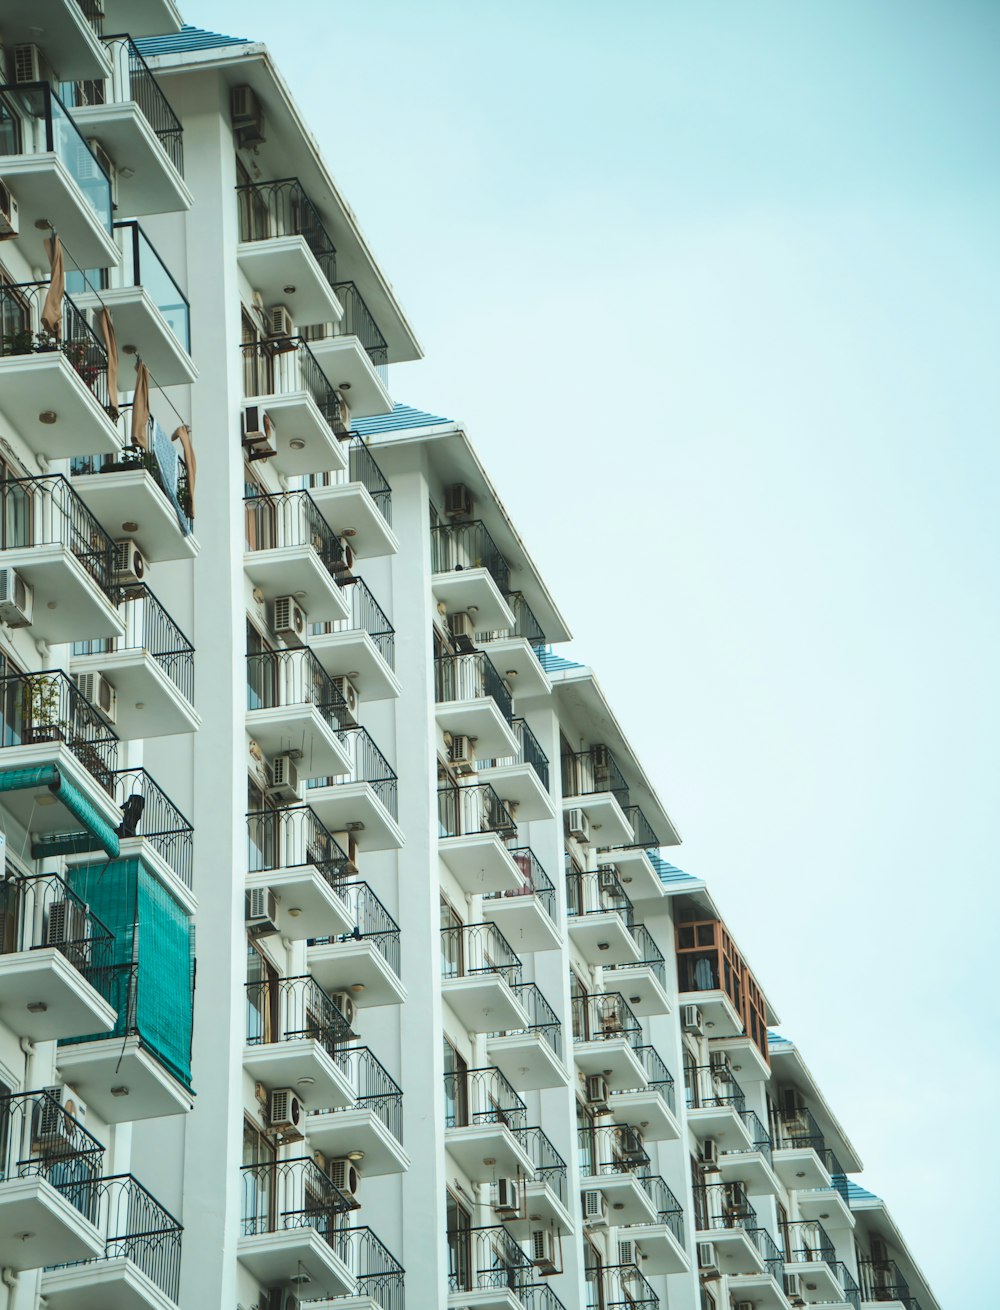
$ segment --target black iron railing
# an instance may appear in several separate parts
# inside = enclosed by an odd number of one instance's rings
[[[106,533],[63,475],[50,474],[13,479],[0,483],[0,502],[3,512],[3,550],[13,550],[59,544],[70,551],[93,580],[112,602],[117,602],[120,590],[115,583],[116,548],[113,539]]]
[[[908,1310],[919,1310],[916,1300],[912,1297],[908,1283],[896,1261],[892,1260],[879,1261],[859,1260],[860,1296],[861,1302],[900,1302]]]
[[[535,1035],[543,1039],[560,1059],[562,1058],[562,1025],[558,1016],[535,983],[519,983],[512,985],[515,997],[528,1016],[527,1026],[511,1028],[491,1035],[497,1037],[523,1035]]]
[[[821,1159],[831,1178],[831,1185],[840,1195],[845,1204],[849,1206],[849,1188],[846,1173],[832,1150],[825,1148],[819,1153]]]
[[[431,528],[432,571],[436,573],[452,572],[480,568],[485,568],[504,595],[510,592],[510,567],[483,522],[476,521],[441,524]]]
[[[567,1169],[566,1162],[540,1127],[534,1126],[525,1129],[523,1133],[517,1134],[535,1169],[535,1182],[545,1183],[564,1205],[567,1200]]]
[[[304,648],[272,650],[247,655],[247,707],[249,711],[304,704],[312,704],[334,733],[350,726],[351,718],[342,693],[311,650]]]
[[[746,1101],[744,1092],[726,1061],[720,1061],[709,1065],[685,1067],[685,1087],[686,1103],[689,1109],[717,1108],[731,1106],[741,1117],[746,1111]]]
[[[310,1156],[278,1161],[273,1160],[245,1165],[241,1168],[242,1190],[242,1234],[247,1237],[299,1228],[311,1228],[317,1231],[336,1253],[338,1246],[338,1217],[354,1208],[354,1204],[333,1182]]]
[[[269,182],[248,184],[237,187],[239,218],[239,238],[241,242],[262,241],[287,236],[302,236],[332,288],[336,289],[336,249],[316,207],[297,178],[287,178]]]
[[[248,843],[248,873],[306,866],[313,866],[340,900],[344,900],[347,886],[349,859],[331,833],[307,804],[275,810],[255,811],[247,814]]]
[[[633,1263],[605,1267],[587,1281],[588,1302],[586,1310],[658,1310],[660,1302],[652,1286]]]
[[[662,953],[643,923],[635,923],[630,927],[631,934],[640,951],[640,959],[635,962],[612,966],[617,972],[624,973],[631,969],[646,968],[652,972],[665,991],[667,987],[666,962]]]
[[[328,381],[307,342],[300,336],[267,339],[243,344],[241,348],[243,358],[244,394],[249,397],[281,396],[303,391],[311,397],[331,431],[338,436],[346,433],[338,394]]]
[[[739,1115],[750,1138],[751,1144],[749,1148],[744,1147],[732,1149],[732,1154],[758,1153],[764,1156],[770,1164],[772,1160],[772,1141],[768,1129],[753,1110],[743,1110]]]
[[[533,1266],[515,1238],[502,1225],[465,1229],[456,1233],[449,1233],[447,1238],[450,1258],[449,1291],[455,1293],[477,1290],[509,1288],[519,1300],[533,1273]]]
[[[636,1053],[646,1073],[648,1089],[656,1092],[672,1112],[676,1111],[675,1083],[673,1078],[659,1054],[653,1046],[646,1045],[638,1048]],[[612,1110],[615,1096],[620,1095],[624,1096],[641,1089],[623,1089],[612,1093]]]
[[[650,1158],[642,1145],[640,1133],[630,1125],[613,1123],[607,1124],[589,1124],[578,1130],[578,1142],[581,1174],[588,1176],[603,1176],[621,1174],[648,1177]]]
[[[775,1119],[775,1149],[790,1149],[794,1150],[811,1149],[820,1154],[825,1148],[825,1141],[822,1131],[810,1110],[805,1105],[793,1110],[780,1110]]]
[[[741,1228],[749,1232],[760,1227],[757,1214],[747,1198],[745,1186],[740,1182],[695,1185],[692,1193],[696,1229],[700,1232],[727,1230]]]
[[[564,753],[561,758],[563,795],[567,798],[607,793],[611,793],[623,808],[629,805],[629,794],[627,782],[611,751],[606,746],[600,745],[581,752]]]
[[[368,1110],[378,1118],[398,1142],[402,1144],[402,1091],[368,1047],[340,1047],[336,1054],[336,1062],[350,1082],[355,1094],[353,1106],[313,1110],[310,1114],[328,1114],[351,1110]]]
[[[260,494],[245,498],[246,549],[251,552],[310,545],[330,575],[336,580],[347,568],[340,539],[332,529],[307,491],[300,490],[278,493]]]
[[[184,167],[182,126],[153,73],[129,36],[125,35],[113,35],[104,37],[103,43],[112,58],[111,98],[115,103],[134,102],[147,121],[175,168],[182,176]]]
[[[644,1045],[641,1025],[623,996],[615,991],[572,997],[573,1033],[577,1042],[625,1040],[637,1053]]]
[[[681,1203],[661,1176],[653,1175],[642,1180],[644,1188],[653,1202],[657,1215],[656,1223],[664,1225],[683,1247],[684,1241],[684,1232],[683,1209]]]
[[[437,704],[470,701],[489,697],[493,700],[509,725],[512,721],[512,702],[511,695],[499,672],[485,652],[478,651],[462,654],[441,656],[435,659],[435,696]]]
[[[95,33],[100,36],[103,32],[103,24],[105,13],[103,0],[76,0],[76,4]]]
[[[402,1266],[368,1227],[338,1229],[336,1251],[354,1278],[356,1284],[346,1296],[360,1298],[363,1303],[370,1303],[382,1310],[404,1310],[404,1284],[405,1272]]]
[[[622,808],[628,822],[633,831],[633,839],[620,844],[616,849],[631,849],[654,850],[660,846],[660,840],[638,805],[626,804]]]
[[[476,639],[479,644],[511,637],[521,637],[528,641],[536,650],[546,645],[545,634],[539,622],[520,591],[507,593],[505,600],[514,617],[514,625],[510,628],[477,632]]]
[[[193,524],[191,515],[190,482],[186,461],[179,455],[177,445],[169,439],[157,439],[157,426],[151,417],[146,432],[146,449],[131,441],[131,404],[121,405],[117,426],[122,445],[114,454],[73,457],[70,470],[72,477],[133,471],[139,468],[147,472],[169,501],[177,517],[183,534],[190,534]]]
[[[844,1298],[852,1308],[852,1310],[860,1310],[861,1302],[860,1288],[844,1261],[834,1260],[830,1266],[844,1293]],[[917,1303],[911,1299],[910,1303],[906,1306],[906,1310],[919,1310]]]
[[[836,1250],[831,1238],[818,1220],[788,1221],[785,1226],[787,1235],[785,1260],[789,1263],[812,1263],[821,1262],[832,1265],[836,1258]]]
[[[525,1287],[521,1290],[520,1297],[524,1310],[567,1310],[564,1304],[547,1283],[535,1283]]]
[[[630,933],[634,937],[634,908],[613,866],[606,866],[594,872],[573,871],[566,874],[567,904],[567,913],[570,918],[599,914],[617,913]]]
[[[5,1181],[34,1177],[44,1178],[76,1209],[93,1223],[98,1213],[98,1188],[103,1166],[104,1149],[94,1136],[48,1092],[39,1090],[0,1096],[0,1195]]]
[[[549,790],[549,762],[537,739],[524,719],[520,718],[511,718],[510,725],[518,742],[518,749],[515,755],[479,761],[479,770],[527,764],[531,766],[545,790]],[[470,659],[474,656],[465,655],[450,657],[456,659]]]
[[[193,865],[193,826],[185,817],[144,769],[118,770],[114,775],[112,794],[122,811],[122,822],[118,831],[121,838],[139,837],[147,841],[186,886],[192,887]]]
[[[19,356],[61,352],[106,412],[111,404],[107,375],[108,362],[105,348],[89,324],[85,315],[75,304],[68,294],[64,296],[60,331],[57,336],[52,335],[42,326],[41,313],[48,290],[48,282],[0,283],[0,356]]]
[[[505,1125],[513,1131],[522,1132],[526,1130],[527,1112],[524,1102],[503,1074],[497,1068],[488,1067],[444,1073],[445,1101],[445,1127],[452,1128],[489,1124]]]
[[[781,1250],[767,1231],[762,1228],[748,1230],[748,1234],[759,1252],[766,1272],[780,1285],[782,1284],[784,1259]]]
[[[493,832],[506,841],[516,837],[517,825],[510,813],[493,788],[488,784],[459,785],[446,785],[438,789],[439,836],[444,838],[465,836]]]
[[[513,890],[492,892],[485,895],[484,900],[504,900],[526,896],[533,896],[537,898],[551,920],[555,921],[556,913],[554,884],[541,866],[532,850],[527,847],[511,848],[509,853],[523,876],[523,885]]]
[[[336,1061],[341,1045],[355,1036],[348,1022],[329,994],[309,974],[295,977],[271,978],[245,983],[247,1045],[258,1046],[307,1039],[316,1040]]]
[[[442,976],[446,978],[491,974],[500,975],[511,987],[521,983],[522,963],[498,927],[492,922],[441,928],[441,954]]]
[[[73,643],[73,656],[85,656],[131,650],[145,651],[161,667],[166,675],[190,704],[194,698],[194,648],[190,642],[145,583],[122,587],[118,609],[125,622],[125,633],[121,636]]]
[[[36,673],[9,675],[0,680],[0,749],[44,742],[64,743],[109,794],[113,794],[113,778],[117,765],[118,738],[69,677],[60,670],[49,670]]]
[[[327,625],[322,625],[322,630],[333,633],[361,630],[368,634],[382,658],[391,669],[395,669],[395,634],[393,626],[362,578],[353,575],[342,579],[342,590],[351,607],[350,618],[334,621]]]
[[[377,374],[384,384],[387,378],[388,354],[387,343],[368,307],[354,282],[339,282],[334,284],[333,288],[344,311],[342,320],[335,326],[334,336],[352,335],[357,337],[368,356]]]
[[[382,805],[393,818],[397,818],[397,776],[365,728],[356,725],[340,729],[338,737],[349,758],[349,769],[347,773],[331,781],[336,785],[347,785],[353,783],[366,783],[372,790]]]
[[[391,488],[380,467],[373,456],[364,437],[359,432],[351,432],[340,439],[348,441],[348,455],[347,468],[309,476],[309,485],[318,488],[356,483],[365,488],[386,524],[391,526]]]
[[[369,942],[383,957],[394,974],[398,977],[400,972],[400,929],[367,883],[349,883],[344,890],[344,899],[354,920],[353,930],[340,937],[311,939],[309,945],[334,945],[352,941]]]
[[[133,220],[115,222],[114,229],[119,235],[119,244],[123,254],[123,263],[117,275],[122,286],[144,287],[162,316],[184,349],[190,353],[190,312],[188,300],[139,223]],[[94,274],[88,274],[88,278],[94,285]]]
[[[96,984],[102,981],[112,958],[113,934],[57,874],[51,873],[25,877],[15,876],[0,882],[0,919],[6,927],[0,937],[0,953],[8,954],[54,947],[81,973]]]

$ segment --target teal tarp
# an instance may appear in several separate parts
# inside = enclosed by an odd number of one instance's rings
[[[80,791],[63,777],[55,765],[44,765],[28,768],[0,770],[0,791],[24,790],[45,785],[98,844],[83,849],[102,849],[112,859],[120,854],[120,841],[117,833]],[[54,838],[51,845],[36,854],[33,846],[33,858],[39,858],[47,854],[67,853],[80,848],[76,846],[63,847],[60,851]],[[69,837],[60,840],[68,841]]]

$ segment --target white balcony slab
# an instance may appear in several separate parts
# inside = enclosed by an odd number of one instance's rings
[[[662,900],[666,894],[664,886],[643,849],[618,848],[609,852],[607,858],[614,865],[618,872],[619,879],[633,903]]]
[[[371,941],[350,939],[340,942],[308,947],[308,970],[326,991],[349,991],[357,1006],[362,1008],[401,1004],[406,1000],[406,989],[381,953]]]
[[[529,1238],[531,1229],[541,1224],[552,1228],[561,1235],[565,1236],[576,1232],[576,1222],[570,1210],[551,1185],[543,1177],[524,1182],[525,1203],[523,1216],[505,1221],[505,1225],[519,1241]]]
[[[39,740],[29,744],[7,747],[0,751],[0,768],[28,768],[51,764],[57,768],[61,777],[84,795],[100,816],[114,829],[121,824],[121,810],[82,761],[64,742]],[[23,830],[41,835],[79,830],[81,824],[59,803],[55,801],[46,786],[4,792],[0,798],[0,806],[13,817]],[[39,725],[35,732],[41,736],[45,729]]]
[[[486,972],[464,976],[442,978],[442,997],[467,1031],[478,1033],[500,1032],[515,1028],[528,1028],[528,1018],[505,979],[499,973]]]
[[[392,409],[392,400],[387,389],[358,338],[352,334],[318,339],[310,343],[312,351],[331,384],[338,389],[346,389],[353,417],[363,417],[389,413]]]
[[[272,601],[278,596],[294,595],[314,622],[335,621],[350,618],[350,608],[347,600],[316,552],[309,544],[246,551],[244,561],[245,572],[252,582],[263,591],[265,600]]]
[[[646,1072],[628,1041],[623,1036],[602,1040],[575,1041],[573,1055],[578,1070],[586,1075],[597,1073],[604,1076],[612,1090],[643,1088],[649,1083]]]
[[[645,1277],[684,1273],[689,1270],[690,1264],[683,1247],[669,1227],[662,1223],[642,1224],[625,1227],[619,1238],[635,1240],[642,1254],[638,1266]]]
[[[551,694],[552,686],[550,680],[539,662],[538,657],[530,643],[524,637],[501,637],[490,641],[480,641],[477,637],[477,644],[486,651],[493,663],[507,680],[516,701]],[[481,618],[477,615],[477,626],[482,624]]]
[[[321,1151],[329,1158],[347,1158],[351,1152],[363,1152],[362,1168],[365,1178],[407,1172],[411,1160],[402,1146],[378,1116],[370,1109],[356,1106],[346,1109],[308,1115],[304,1127],[310,1148]]]
[[[484,1287],[462,1292],[449,1292],[447,1302],[447,1310],[523,1310],[523,1302],[509,1287]]]
[[[34,590],[34,601],[31,634],[34,639],[41,639],[51,644],[102,637],[120,636],[124,631],[124,621],[110,599],[72,551],[61,543],[11,548],[0,552],[0,565],[13,567]]]
[[[438,844],[440,857],[463,889],[470,894],[513,891],[523,888],[524,877],[510,853],[494,832],[472,834],[465,836],[440,838]]]
[[[735,1303],[746,1300],[752,1303],[755,1310],[788,1310],[789,1302],[777,1281],[768,1273],[740,1274],[729,1277],[728,1287]]]
[[[385,660],[369,633],[358,627],[342,631],[312,636],[309,640],[310,647],[325,669],[333,676],[349,676],[363,702],[399,698],[401,687],[396,674]]]
[[[351,765],[339,737],[315,705],[309,702],[299,702],[246,711],[246,731],[268,757],[287,752],[296,753],[296,765],[299,775],[304,778],[334,776],[346,773]]]
[[[117,171],[118,204],[122,213],[132,216],[186,211],[191,208],[193,197],[183,178],[173,164],[145,116],[134,101],[114,101],[107,103],[80,107],[73,110],[73,118],[82,134],[88,139],[98,139],[114,163]]]
[[[116,428],[95,395],[61,350],[32,354],[0,356],[0,410],[33,452],[51,459],[62,459],[93,454],[112,454],[121,447]],[[39,414],[50,410],[58,416],[55,423],[42,423]]]
[[[19,205],[19,228],[18,247],[33,268],[45,269],[49,267],[44,242],[49,233],[48,223],[57,227],[64,247],[82,269],[114,268],[120,263],[121,254],[113,237],[58,154],[53,151],[27,155],[0,156],[0,175]],[[36,227],[39,222],[45,223],[44,229]]]
[[[479,781],[491,784],[504,804],[516,806],[516,817],[519,822],[529,822],[553,819],[556,813],[554,801],[532,765],[515,763],[481,769],[478,776]]]
[[[474,740],[476,753],[479,758],[494,758],[515,755],[517,750],[517,743],[509,722],[492,696],[483,696],[475,699],[440,702],[435,705],[435,716],[439,729],[444,733],[467,735]]]
[[[304,237],[297,235],[284,235],[261,240],[240,243],[237,248],[238,265],[252,289],[260,293],[266,306],[281,304],[288,308],[295,323],[300,327],[325,322],[339,322],[342,316],[342,308],[327,278],[309,248]],[[318,343],[309,343],[314,353]],[[294,287],[294,291],[287,291],[286,287]]]
[[[186,1113],[192,1108],[193,1096],[142,1045],[137,1036],[102,1039],[57,1047],[56,1066],[64,1080],[75,1088],[87,1105],[109,1124]]]
[[[312,489],[311,494],[326,519],[339,535],[348,534],[354,555],[359,559],[371,558],[397,554],[399,547],[398,539],[365,486],[359,482],[349,481]]]
[[[94,1225],[69,1202],[63,1193],[39,1174],[21,1178],[14,1177],[0,1181],[0,1264],[17,1272],[74,1260],[90,1259],[103,1253],[104,1243]]]
[[[471,1181],[478,1183],[490,1183],[497,1177],[534,1177],[534,1168],[528,1155],[507,1126],[499,1123],[483,1123],[445,1129],[445,1149],[452,1159]]]
[[[678,997],[678,1005],[692,1004],[701,1010],[706,1032],[709,1037],[727,1037],[741,1035],[744,1030],[743,1021],[727,995],[722,990],[708,990],[693,992],[681,992]]]
[[[721,1151],[734,1150],[741,1151],[750,1149],[751,1141],[745,1125],[734,1107],[730,1104],[687,1107],[687,1125],[699,1141],[715,1140]]]
[[[739,1274],[750,1275],[762,1275],[764,1271],[763,1260],[754,1242],[740,1226],[712,1228],[708,1231],[698,1231],[695,1238],[699,1242],[711,1242],[714,1248],[716,1261],[723,1275],[729,1277]]]
[[[773,1169],[787,1190],[824,1189],[831,1187],[829,1174],[816,1151],[810,1147],[782,1148],[776,1147],[773,1152]]]
[[[569,1084],[569,1073],[561,1059],[540,1033],[529,1030],[488,1036],[486,1046],[490,1063],[499,1069],[519,1093],[547,1088],[564,1087]]]
[[[127,648],[117,651],[84,656],[72,656],[70,666],[73,677],[88,671],[101,672],[117,691],[117,703],[114,730],[121,740],[133,740],[194,732],[202,725],[200,717],[157,660],[145,649]]]
[[[181,29],[183,21],[175,0],[104,0],[104,31],[111,34],[128,31],[133,37],[140,37],[178,33]]]
[[[669,998],[653,967],[640,963],[614,969],[605,980],[607,985],[621,992],[638,1018],[670,1014],[672,1008]]]
[[[5,43],[9,48],[16,44],[37,43],[43,45],[48,60],[59,72],[61,78],[68,80],[102,79],[108,76],[110,71],[107,52],[76,0],[3,0],[3,26]],[[105,22],[104,31],[129,31],[128,25],[119,29],[108,28]]]
[[[114,1026],[117,1012],[97,991],[70,960],[54,946],[0,955],[0,1021],[17,1036],[36,1041],[48,1041],[106,1031]],[[74,949],[89,957],[89,943],[82,943]]]
[[[484,898],[481,909],[483,919],[496,924],[519,956],[530,953],[560,949],[563,942],[559,929],[550,917],[538,896],[522,889],[501,896]]]
[[[470,567],[457,570],[432,574],[432,593],[436,601],[444,605],[447,613],[468,612],[472,614],[477,628],[486,631],[512,628],[515,624],[515,619],[491,574],[483,567]]]
[[[42,1275],[41,1292],[47,1310],[177,1310],[177,1306],[138,1266],[124,1255],[111,1258],[103,1258],[93,1263],[48,1270]]]
[[[738,1036],[721,1039],[714,1036],[710,1044],[711,1051],[725,1051],[729,1056],[734,1070],[739,1076],[739,1082],[743,1085],[753,1082],[765,1082],[771,1078],[771,1070],[768,1061],[750,1036],[742,1033]]]
[[[586,961],[593,966],[608,966],[635,962],[639,959],[640,951],[623,918],[616,910],[610,910],[569,916],[567,920],[567,931],[571,941]],[[612,979],[616,990],[620,990],[618,974],[613,974]]]
[[[243,1066],[253,1079],[262,1083],[270,1090],[292,1086],[308,1109],[352,1105],[355,1099],[354,1089],[344,1071],[339,1068],[319,1041],[306,1037],[244,1046]]]
[[[744,1182],[748,1192],[754,1195],[769,1195],[778,1196],[781,1191],[781,1185],[763,1152],[755,1150],[746,1151],[737,1149],[733,1151],[723,1151],[719,1158],[719,1171],[723,1182]]]
[[[282,1227],[276,1232],[239,1237],[237,1252],[238,1261],[261,1285],[295,1284],[299,1297],[318,1298],[325,1293],[334,1296],[345,1294],[353,1290],[356,1282],[346,1265],[315,1227],[305,1226]],[[280,1214],[276,1222],[281,1223]]]
[[[265,410],[273,425],[271,442],[277,453],[269,462],[269,466],[284,476],[295,476],[343,469],[346,465],[346,449],[307,390],[246,398],[244,405],[258,405]],[[310,492],[316,500],[316,490]]]
[[[397,823],[382,802],[373,786],[365,782],[344,781],[325,787],[307,789],[305,799],[328,829],[334,832],[343,832],[352,824],[363,824],[362,828],[352,828],[351,835],[355,838],[359,851],[400,849],[404,843],[403,835]]]
[[[832,1268],[823,1259],[809,1260],[787,1261],[784,1271],[789,1275],[798,1275],[800,1295],[807,1304],[842,1304],[845,1300],[843,1289]]]
[[[265,888],[272,890],[277,902],[277,926],[281,935],[294,942],[315,937],[335,936],[352,931],[354,916],[347,905],[314,865],[301,865],[289,868],[251,873],[247,876],[246,889]]]
[[[853,1229],[855,1225],[855,1216],[839,1191],[834,1186],[814,1190],[803,1190],[797,1193],[800,1219],[820,1219],[828,1232],[836,1228]]]
[[[646,1088],[613,1092],[609,1102],[609,1108],[615,1122],[629,1125],[640,1129],[645,1141],[670,1141],[680,1139],[680,1128],[676,1115],[653,1085]]]
[[[122,286],[102,290],[99,297],[92,293],[74,294],[73,299],[78,308],[95,310],[103,303],[111,312],[121,354],[140,354],[159,386],[191,384],[197,379],[198,371],[191,357],[158,308],[147,290],[141,286]],[[124,368],[124,380],[130,377],[130,368]]]
[[[114,537],[127,536],[135,541],[148,561],[153,563],[194,558],[199,549],[195,535],[183,531],[174,508],[146,469],[131,468],[116,471],[72,476],[72,487],[109,534]]]
[[[616,797],[610,792],[598,792],[580,796],[564,796],[563,801],[563,814],[571,809],[582,808],[587,815],[595,844],[601,847],[618,845],[633,839],[633,831]]]
[[[582,1177],[580,1182],[581,1192],[598,1191],[603,1195],[607,1203],[609,1222],[616,1227],[634,1224],[653,1224],[658,1216],[652,1200],[635,1175],[629,1172],[586,1174],[581,1166]]]

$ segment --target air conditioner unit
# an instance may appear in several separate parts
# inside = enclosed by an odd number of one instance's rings
[[[294,1090],[290,1088],[279,1088],[271,1091],[268,1102],[268,1125],[271,1130],[280,1133],[285,1137],[298,1139],[302,1138],[301,1124],[303,1117],[302,1104]]]
[[[282,596],[274,599],[272,614],[272,626],[275,634],[286,640],[291,640],[300,645],[305,637],[308,618],[306,613],[292,596]]]
[[[531,1261],[541,1275],[553,1275],[559,1271],[559,1263],[555,1232],[549,1228],[535,1228],[530,1230],[529,1238],[530,1242]]]
[[[473,649],[475,633],[475,624],[470,614],[464,611],[458,611],[448,616],[448,626],[455,645],[462,651],[469,651]]]
[[[586,1077],[586,1100],[589,1107],[606,1113],[609,1108],[609,1088],[606,1078],[601,1074],[591,1074]]]
[[[724,1205],[728,1211],[744,1212],[748,1210],[748,1199],[744,1184],[741,1181],[723,1184]]]
[[[589,819],[583,808],[572,808],[566,814],[566,828],[569,836],[582,843],[590,843],[590,828]]]
[[[266,410],[261,405],[246,405],[243,410],[243,432],[242,445],[248,453],[248,459],[252,462],[273,457],[277,453],[273,441],[275,429]]]
[[[37,44],[25,44],[14,45],[12,53],[13,83],[20,84],[48,81],[52,80],[52,71],[41,48]]]
[[[231,118],[232,124],[237,133],[240,146],[259,144],[264,141],[264,117],[263,108],[253,89],[248,84],[242,84],[233,88],[231,94]]]
[[[448,748],[448,755],[449,761],[457,773],[464,774],[473,772],[475,768],[475,747],[474,740],[466,734],[451,734],[451,738]]]
[[[465,484],[458,483],[448,486],[445,490],[445,496],[444,513],[450,517],[468,517],[472,515],[474,502],[471,492]]]
[[[77,968],[84,968],[90,963],[92,942],[90,936],[87,907],[80,903],[66,899],[52,901],[48,908],[45,931],[45,945],[56,947]]]
[[[519,1178],[501,1177],[497,1180],[494,1207],[498,1215],[507,1218],[513,1217],[522,1211],[522,1194],[521,1183]]]
[[[337,414],[334,416],[346,434],[350,429],[351,421],[351,410],[350,405],[343,393],[339,391],[335,393],[337,401]]]
[[[598,876],[598,885],[601,892],[607,895],[620,896],[623,892],[615,869],[600,869]]]
[[[623,1266],[638,1266],[644,1257],[633,1239],[620,1239],[618,1245],[618,1265]]]
[[[268,330],[269,337],[289,337],[295,335],[295,327],[291,311],[285,306],[280,304],[270,307],[267,312]]]
[[[0,570],[0,619],[12,628],[20,628],[30,626],[32,621],[33,603],[33,591],[13,568],[3,566]]]
[[[264,887],[255,887],[245,892],[245,922],[254,937],[277,933],[277,901],[272,891]]]
[[[627,1163],[637,1163],[646,1159],[646,1153],[644,1149],[642,1135],[639,1129],[626,1126],[620,1131],[618,1146],[618,1153],[621,1160]]]
[[[783,1278],[784,1291],[786,1298],[795,1303],[802,1304],[804,1300],[802,1293],[800,1277],[798,1274],[788,1274],[786,1273]]]
[[[356,723],[360,705],[360,697],[356,688],[349,678],[343,675],[333,677],[334,684],[345,702],[351,722]]]
[[[357,1013],[357,1004],[349,992],[344,991],[332,992],[331,997],[334,1004],[348,1025],[353,1029]]]
[[[122,539],[115,543],[114,569],[116,582],[123,584],[137,584],[142,582],[147,567],[145,559],[137,544],[132,539]]]
[[[582,1208],[584,1221],[589,1227],[607,1226],[607,1218],[606,1201],[602,1192],[594,1190],[589,1190],[582,1193]]]
[[[707,1167],[713,1168],[717,1167],[719,1159],[718,1143],[713,1139],[709,1138],[702,1143],[701,1154],[701,1160],[703,1165]]]
[[[699,1271],[706,1273],[719,1273],[714,1244],[710,1242],[698,1242],[696,1254]]]
[[[687,1004],[681,1007],[681,1026],[683,1032],[702,1036],[704,1032],[703,1014],[698,1006]]]
[[[93,166],[95,159],[100,171],[106,176],[111,186],[112,202],[117,203],[118,174],[115,163],[101,142],[95,138],[91,138],[86,141],[93,159],[86,159],[82,161],[83,167],[81,171],[83,176],[92,176],[95,171]]]
[[[58,1100],[46,1097],[40,1099],[35,1103],[32,1120],[32,1137],[35,1148],[43,1153],[62,1152],[73,1145],[77,1126]]]
[[[300,787],[296,764],[290,755],[286,753],[274,757],[270,764],[270,774],[267,790],[269,797],[292,801],[300,800]]]
[[[0,240],[10,239],[19,236],[19,215],[17,202],[4,184],[0,182]]]
[[[327,1173],[334,1185],[349,1199],[356,1201],[360,1187],[361,1175],[356,1164],[346,1158],[340,1158],[329,1162]]]
[[[87,1107],[72,1088],[64,1085],[55,1085],[44,1088],[45,1092],[58,1103],[65,1113],[75,1119],[77,1124],[84,1126],[87,1118]]]
[[[111,725],[116,724],[117,696],[115,688],[103,675],[97,672],[84,672],[75,675],[75,681],[82,695],[100,714]]]
[[[755,1303],[750,1300],[741,1300],[733,1303],[733,1310],[755,1310]]]
[[[732,1067],[730,1057],[726,1051],[711,1051],[709,1058],[711,1073],[714,1079],[727,1080],[732,1076]]]
[[[353,570],[355,562],[355,554],[353,549],[349,542],[345,537],[339,538],[343,559],[343,569],[349,574]],[[350,579],[338,579],[342,584],[346,584]]]

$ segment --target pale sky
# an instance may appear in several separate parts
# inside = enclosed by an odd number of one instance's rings
[[[861,1183],[885,1197],[946,1310],[981,1306],[994,1226],[1000,1072],[990,956],[998,950],[994,831],[1000,749],[997,572],[1000,297],[1000,4],[992,0],[626,0],[600,5],[584,0],[185,0],[187,21],[269,44],[426,349],[427,361],[391,371],[395,398],[464,421],[577,636],[564,653],[593,665],[686,840],[669,857],[709,882],[747,956],[867,1164]]]

